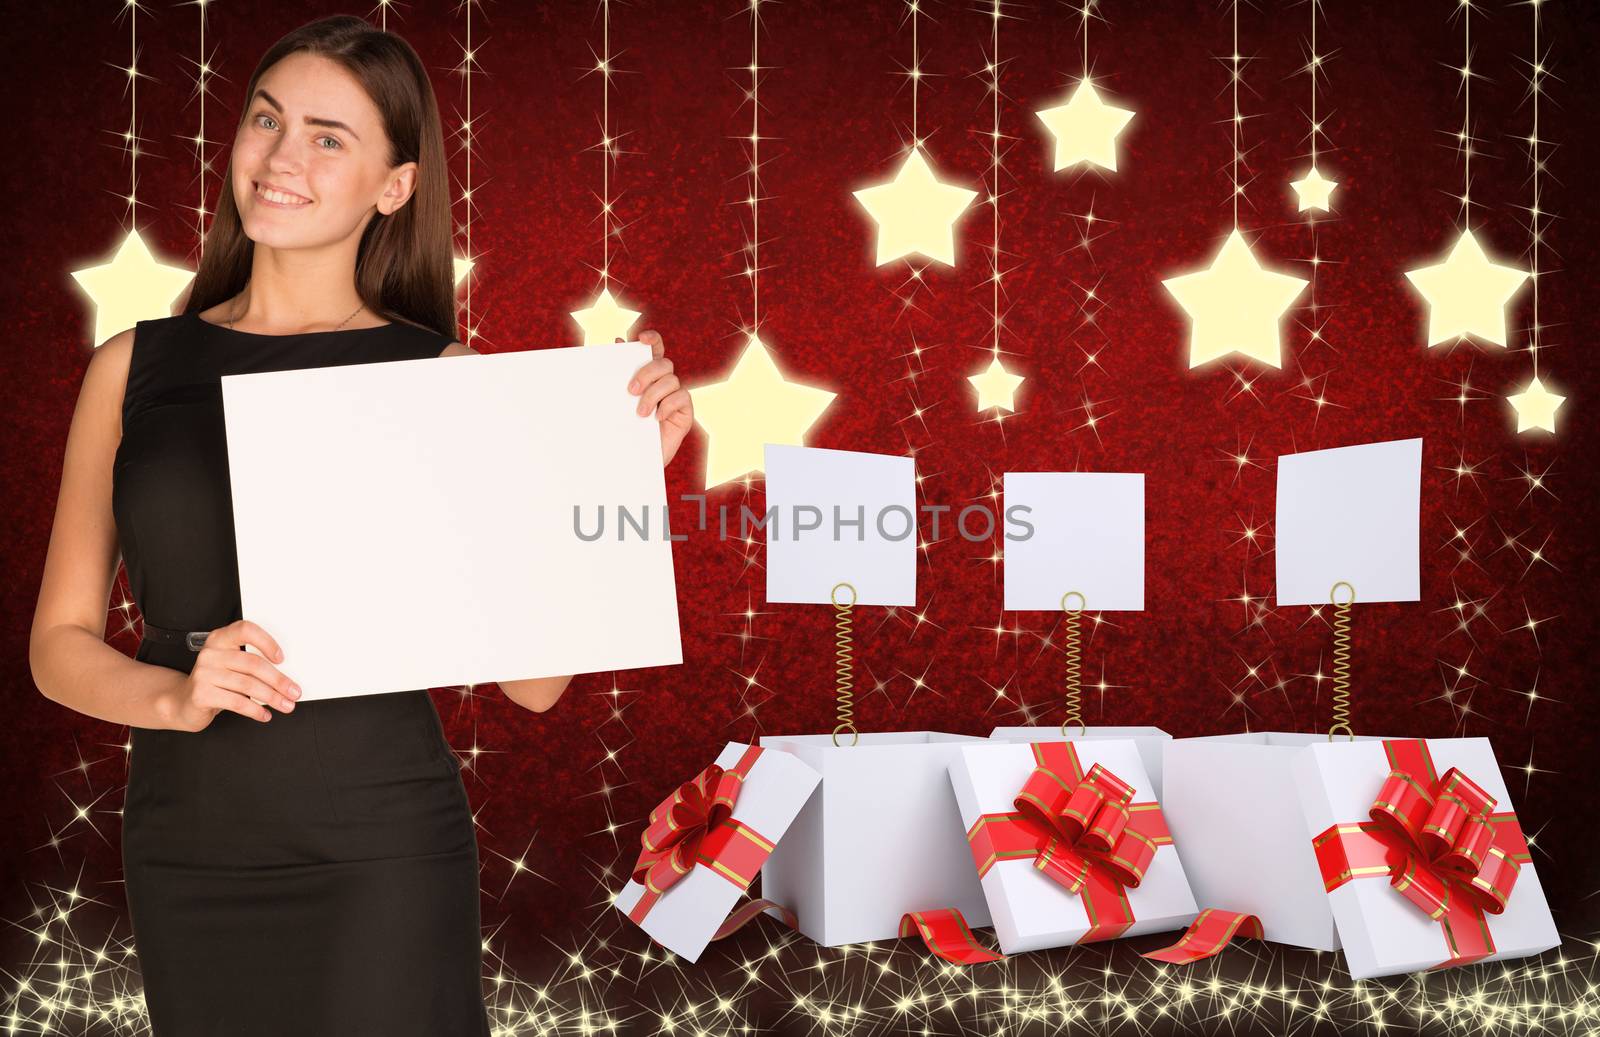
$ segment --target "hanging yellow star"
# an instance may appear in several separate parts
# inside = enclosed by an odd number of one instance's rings
[[[154,256],[135,228],[128,233],[110,260],[102,264],[73,271],[72,275],[96,306],[94,342],[97,346],[119,332],[133,327],[138,321],[171,316],[173,304],[193,278],[193,272],[183,268],[161,263]]]
[[[1332,192],[1340,185],[1336,182],[1326,179],[1314,164],[1302,179],[1290,183],[1298,198],[1298,209],[1303,212],[1309,209],[1329,211]]]
[[[955,223],[979,192],[938,181],[919,146],[912,149],[892,181],[852,192],[878,226],[876,264],[881,265],[913,253],[919,253],[932,260],[953,266],[955,262]]]
[[[1082,79],[1064,104],[1036,112],[1055,139],[1054,168],[1057,172],[1080,162],[1098,165],[1112,171],[1117,169],[1117,138],[1136,112],[1106,104],[1097,90],[1088,79]]]
[[[1001,361],[999,355],[995,353],[988,368],[976,375],[968,376],[969,381],[977,391],[977,410],[981,412],[996,407],[1015,412],[1014,394],[1025,378],[1008,371]]]
[[[1280,322],[1308,281],[1261,267],[1238,227],[1234,228],[1207,269],[1168,279],[1162,282],[1192,319],[1189,368],[1237,352],[1276,368],[1281,367]]]
[[[579,325],[582,331],[583,345],[613,344],[617,338],[627,339],[629,331],[637,321],[641,313],[622,307],[612,296],[608,287],[604,287],[589,308],[571,312],[571,316]]]
[[[459,288],[461,284],[475,266],[475,260],[469,258],[453,257],[453,268],[454,286]]]
[[[1539,376],[1535,375],[1522,392],[1506,397],[1517,415],[1517,432],[1522,433],[1531,429],[1541,429],[1555,434],[1556,413],[1567,397],[1550,392]]]
[[[1406,276],[1418,290],[1429,307],[1428,346],[1451,341],[1471,335],[1502,347],[1506,346],[1506,306],[1528,278],[1528,273],[1517,268],[1492,262],[1469,228],[1464,231],[1444,260],[1436,264],[1406,272]]]
[[[763,468],[765,444],[803,445],[808,430],[837,395],[833,392],[785,380],[764,343],[752,334],[727,380],[690,389],[696,420],[708,435],[705,480],[705,489]]]

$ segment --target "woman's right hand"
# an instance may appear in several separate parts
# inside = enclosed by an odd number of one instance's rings
[[[176,728],[194,733],[206,729],[220,710],[229,710],[264,723],[270,720],[271,713],[261,702],[288,714],[301,694],[301,688],[272,664],[283,661],[283,652],[275,640],[257,624],[243,619],[211,631],[189,674],[178,688],[173,713]],[[239,649],[247,644],[259,650],[260,656]]]

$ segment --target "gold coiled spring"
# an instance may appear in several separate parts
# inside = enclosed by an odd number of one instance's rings
[[[855,588],[847,582],[841,582],[833,587],[831,598],[836,611],[836,706],[838,723],[833,732],[833,743],[837,748],[841,744],[839,739],[842,732],[849,732],[852,746],[858,743],[859,737],[853,719],[853,648],[851,631],[854,607],[857,597]],[[848,601],[840,602],[839,595],[841,588],[849,588],[850,596]]]
[[[1355,599],[1355,591],[1352,584],[1340,580],[1331,587],[1330,600],[1334,608],[1333,699],[1333,710],[1334,722],[1329,730],[1328,737],[1331,742],[1336,733],[1345,733],[1352,741],[1354,737],[1353,728],[1349,722],[1350,624],[1350,608]],[[1341,587],[1349,590],[1349,597],[1341,602],[1339,592]]]
[[[1081,691],[1079,621],[1082,610],[1086,603],[1084,595],[1076,591],[1069,591],[1060,599],[1065,615],[1065,655],[1066,659],[1065,688],[1066,717],[1061,727],[1062,736],[1067,736],[1069,726],[1076,724],[1081,735],[1087,732],[1081,716],[1080,697]],[[1069,606],[1069,599],[1077,598],[1077,607]]]

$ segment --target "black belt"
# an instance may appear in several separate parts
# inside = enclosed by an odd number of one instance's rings
[[[198,653],[204,645],[211,631],[188,631],[165,628],[153,625],[147,621],[143,623],[143,639],[160,643],[181,646]]]

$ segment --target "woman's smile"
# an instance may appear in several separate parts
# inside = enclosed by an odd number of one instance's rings
[[[310,204],[310,200],[295,194],[270,187],[258,181],[253,181],[255,195],[265,203],[276,208],[291,209],[296,209]]]

